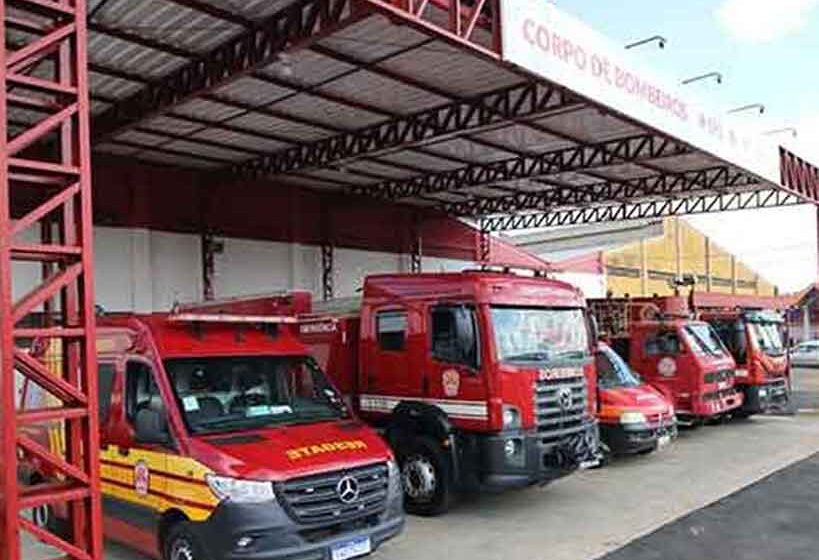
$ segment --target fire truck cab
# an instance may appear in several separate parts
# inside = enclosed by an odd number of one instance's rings
[[[785,332],[786,325],[782,311],[782,301],[775,297],[712,294],[694,292],[691,297],[698,316],[712,326],[731,353],[737,364],[736,381],[744,396],[744,404],[739,414],[745,416],[786,407],[790,397],[790,363],[785,344]]]
[[[365,279],[362,299],[344,307],[335,303],[304,318],[300,333],[333,379],[351,399],[362,418],[383,430],[397,456],[402,474],[407,509],[428,516],[445,511],[456,489],[486,486],[507,487],[547,481],[600,461],[595,410],[592,346],[584,299],[575,287],[542,277],[528,277],[502,272],[479,271],[458,273],[373,275]]]
[[[404,523],[400,479],[391,451],[376,432],[355,418],[298,337],[295,317],[231,316],[191,308],[167,314],[109,316],[98,319],[99,416],[101,435],[101,479],[106,537],[165,560],[310,558],[345,559],[367,554],[401,530]]]
[[[717,335],[708,323],[691,319],[686,298],[674,296],[651,298],[608,298],[589,301],[589,305],[599,324],[601,332],[615,351],[649,383],[659,390],[673,403],[680,424],[697,424],[705,419],[722,416],[738,409],[743,404],[743,396],[735,384],[735,362]]]

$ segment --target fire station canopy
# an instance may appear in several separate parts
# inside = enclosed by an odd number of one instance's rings
[[[92,137],[95,153],[201,170],[204,182],[235,183],[237,196],[248,179],[342,193],[404,204],[480,222],[486,231],[819,202],[818,169],[766,137],[744,131],[724,114],[698,107],[675,87],[657,79],[627,59],[625,51],[544,0],[106,0],[89,0],[88,64],[92,91]],[[18,15],[10,7],[9,44],[24,44],[44,30],[36,15]],[[18,107],[11,98],[10,117],[23,129],[42,118],[35,103]],[[34,80],[19,87],[38,88]]]

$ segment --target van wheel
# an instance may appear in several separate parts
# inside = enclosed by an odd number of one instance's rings
[[[441,514],[447,511],[451,505],[453,490],[450,459],[437,443],[429,438],[417,438],[411,443],[410,448],[401,456],[401,470],[405,501],[405,507],[408,513],[425,516],[432,516]]]
[[[174,524],[168,531],[163,544],[163,560],[207,560],[204,550],[198,540],[190,529],[190,524],[186,521],[181,521]]]
[[[32,521],[39,528],[44,529],[61,538],[66,539],[70,538],[69,525],[67,520],[57,516],[54,507],[50,504],[44,504],[30,510]],[[30,482],[33,485],[40,484],[45,481],[39,475],[35,475]]]

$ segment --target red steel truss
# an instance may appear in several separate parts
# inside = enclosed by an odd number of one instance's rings
[[[62,557],[86,560],[103,558],[99,491],[96,375],[94,337],[91,185],[88,90],[86,64],[86,0],[9,0],[0,2],[4,36],[2,82],[2,160],[0,183],[0,425],[2,436],[0,454],[0,560],[14,560],[21,557],[20,540],[24,531],[59,550]],[[46,506],[65,508],[68,519],[66,533],[58,535],[32,523],[25,510]],[[24,263],[38,263],[43,271],[43,283],[21,295],[26,286],[14,286],[13,269]],[[49,404],[32,409],[18,404],[15,391],[21,379],[42,389]],[[51,368],[23,347],[33,339],[57,349],[56,366]],[[43,468],[42,476],[18,483],[19,457],[29,457]],[[7,112],[12,107],[37,108],[39,119],[11,123]],[[50,439],[36,437],[58,429],[65,446],[49,445]],[[46,322],[31,322],[32,314],[44,311],[50,316]],[[26,33],[9,33],[24,27]]]

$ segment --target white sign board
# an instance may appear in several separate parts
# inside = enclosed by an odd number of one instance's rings
[[[780,181],[779,147],[757,133],[742,130],[717,112],[697,106],[679,92],[679,87],[665,83],[631,61],[623,47],[615,44],[576,18],[561,11],[545,0],[501,0],[503,58],[507,61],[604,106],[768,180],[778,185]]]

